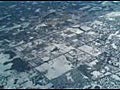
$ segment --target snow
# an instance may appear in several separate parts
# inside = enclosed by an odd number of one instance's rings
[[[115,20],[116,17],[120,17],[120,12],[118,11],[114,11],[116,12],[111,12],[106,14],[105,17],[106,18],[109,20]]]
[[[39,8],[34,11],[36,12],[40,12],[40,8]]]
[[[91,66],[91,67],[95,65],[97,65],[95,64],[99,61],[97,60],[95,60],[91,62],[90,61],[89,66]]]
[[[19,46],[18,46],[14,48],[18,51],[22,51],[26,48]]]
[[[117,75],[112,75],[111,77],[115,79],[115,80],[119,80],[120,82],[120,77]]]
[[[71,46],[67,46],[64,44],[53,44],[61,50],[58,51],[65,53],[73,49],[75,49]]]
[[[45,63],[40,66],[36,67],[37,70],[41,72],[43,72],[47,71],[45,75],[49,80],[56,78],[68,71],[72,69],[72,65],[70,64],[71,65],[67,64],[70,63],[70,62],[66,60],[65,56],[61,56],[53,60],[48,62],[49,63]]]
[[[51,45],[47,47],[46,46],[45,50],[50,51],[51,51],[56,47],[53,45]]]
[[[0,75],[8,76],[6,75],[10,74],[10,71],[7,71],[5,72],[6,69],[10,69],[13,64],[14,63],[10,63],[6,65],[3,64],[6,62],[11,61],[11,59],[9,59],[9,55],[7,54],[5,54],[1,53],[0,56]]]
[[[112,72],[107,72],[103,75],[110,75],[111,73]]]
[[[21,21],[25,21],[25,18],[23,17],[20,18]]]
[[[67,80],[70,80],[71,82],[75,82],[74,81],[70,73],[67,73],[66,76],[67,76]]]
[[[91,34],[95,35],[96,33],[92,31],[91,31],[86,34]]]
[[[104,73],[105,73],[105,69],[102,69],[101,72]]]
[[[84,46],[79,47],[79,49],[88,53],[94,56],[97,56],[102,53],[97,49],[92,47],[91,47],[87,45],[82,45]]]
[[[81,26],[78,24],[76,25],[71,26],[74,28],[76,28]]]
[[[86,77],[83,73],[81,73],[83,77],[83,78],[88,79],[87,75]]]
[[[102,5],[104,6],[109,5],[109,1],[106,1],[102,2]]]
[[[57,11],[54,9],[50,9],[49,11],[50,13],[55,12]]]
[[[35,37],[31,37],[28,39],[33,39]]]
[[[111,69],[107,66],[105,66],[105,68],[107,71]]]
[[[73,32],[77,34],[80,34],[84,32],[78,29],[73,29]]]
[[[119,31],[117,31],[113,34],[110,34],[108,38],[108,39],[112,39],[113,36],[118,37],[120,36],[119,34],[118,36]]]
[[[91,28],[92,27],[84,26],[85,25],[81,26],[81,30],[82,29],[86,31],[90,30]]]
[[[98,71],[93,71],[91,74],[96,78],[100,76],[102,74]]]
[[[102,25],[103,23],[103,22],[96,20],[91,24]]]
[[[2,64],[6,62],[7,61],[12,61],[9,59],[9,55],[7,54],[5,54],[1,53],[0,56],[0,64]]]
[[[107,14],[106,15],[107,18],[113,17],[117,17],[120,16],[120,12],[111,12]]]
[[[17,45],[23,44],[24,42],[22,39]]]
[[[86,6],[80,7],[79,10],[85,10],[90,8],[92,6],[88,5]]]
[[[35,30],[39,29],[41,27],[48,26],[44,23],[40,24],[35,27]]]
[[[115,43],[113,43],[111,44],[114,49],[117,49],[117,45],[116,47]]]
[[[71,37],[73,37],[77,35],[74,33],[66,36]]]
[[[67,31],[70,31],[74,33],[79,34],[83,33],[84,32],[77,28],[67,28]],[[78,26],[78,25],[77,24],[77,26]],[[75,25],[75,27],[76,27],[76,26]]]
[[[76,42],[79,41],[77,40],[79,39],[75,39],[71,41]]]
[[[44,60],[42,61],[48,61],[49,59],[50,58],[46,56],[46,57],[41,58]]]

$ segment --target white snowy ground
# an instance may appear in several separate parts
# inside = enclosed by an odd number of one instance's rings
[[[31,88],[45,88],[43,89],[48,88],[49,88],[53,85],[50,83],[49,83],[45,85],[41,86],[40,85],[36,85],[29,79],[31,78],[36,75],[37,75],[35,72],[31,71],[29,73],[25,72],[18,73],[14,70],[10,70],[6,71],[3,70],[10,69],[12,65],[12,63],[6,64],[8,65],[3,65],[3,63],[7,62],[5,61],[10,61],[13,59],[9,59],[9,55],[1,53],[0,56],[0,86],[4,85],[4,88],[9,89],[17,89],[24,88],[22,89]],[[16,84],[14,84],[14,80],[17,79],[18,79]]]

